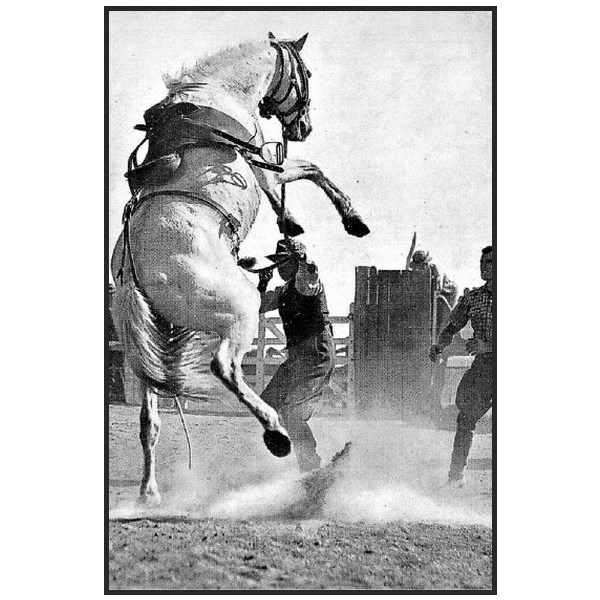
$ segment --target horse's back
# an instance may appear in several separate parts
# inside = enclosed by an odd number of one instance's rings
[[[252,168],[240,154],[231,147],[221,145],[214,147],[190,148],[184,151],[180,165],[169,180],[158,185],[146,187],[141,195],[158,192],[162,190],[183,190],[204,198],[235,218],[240,223],[238,234],[241,241],[247,236],[257,216],[262,192]],[[196,205],[195,201],[187,199],[189,205]],[[220,211],[212,209],[218,215]]]

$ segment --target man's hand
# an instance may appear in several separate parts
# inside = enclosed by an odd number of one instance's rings
[[[431,361],[432,362],[437,363],[439,358],[439,356],[442,352],[443,351],[443,347],[439,344],[435,344],[431,346],[429,353],[429,357]]]
[[[466,346],[467,351],[471,354],[477,354],[492,351],[491,343],[479,338],[472,338],[467,341]]]
[[[257,288],[260,293],[266,292],[268,285],[269,281],[273,278],[273,269],[267,269],[259,272],[259,282]]]

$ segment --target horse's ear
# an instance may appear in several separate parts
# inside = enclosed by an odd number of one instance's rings
[[[268,36],[269,40],[274,40],[276,39],[273,33],[269,31]]]
[[[308,35],[308,31],[307,33],[296,41],[295,40],[294,45],[298,51],[301,51],[304,45]]]

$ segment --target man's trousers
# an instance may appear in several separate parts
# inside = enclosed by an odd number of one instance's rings
[[[301,471],[307,471],[320,467],[320,458],[316,451],[316,441],[307,422],[312,415],[322,395],[324,388],[331,380],[334,370],[335,349],[333,339],[328,331],[324,331],[288,348],[288,359],[279,368],[261,395],[262,399],[279,413],[292,441]]]
[[[476,356],[471,367],[464,375],[457,389],[456,404],[459,411],[449,474],[451,480],[461,479],[466,465],[473,438],[475,428],[477,423],[491,407],[494,388],[494,365],[492,353],[484,353]]]

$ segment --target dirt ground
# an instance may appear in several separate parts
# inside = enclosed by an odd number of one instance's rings
[[[163,426],[157,452],[157,478],[163,500],[159,508],[142,509],[136,505],[142,457],[138,439],[138,408],[111,405],[109,440],[109,539],[108,586],[110,590],[156,589],[257,590],[331,590],[340,589],[375,590],[454,590],[492,589],[491,470],[491,435],[475,435],[466,490],[448,490],[444,485],[453,432],[409,428],[397,422],[359,422],[335,418],[314,418],[312,422],[321,455],[326,461],[350,439],[354,443],[348,461],[344,464],[338,481],[331,487],[321,513],[289,516],[289,509],[304,494],[294,458],[276,459],[262,445],[260,425],[251,417],[186,415],[195,453],[193,471],[187,470],[187,447],[177,413],[161,410]]]

